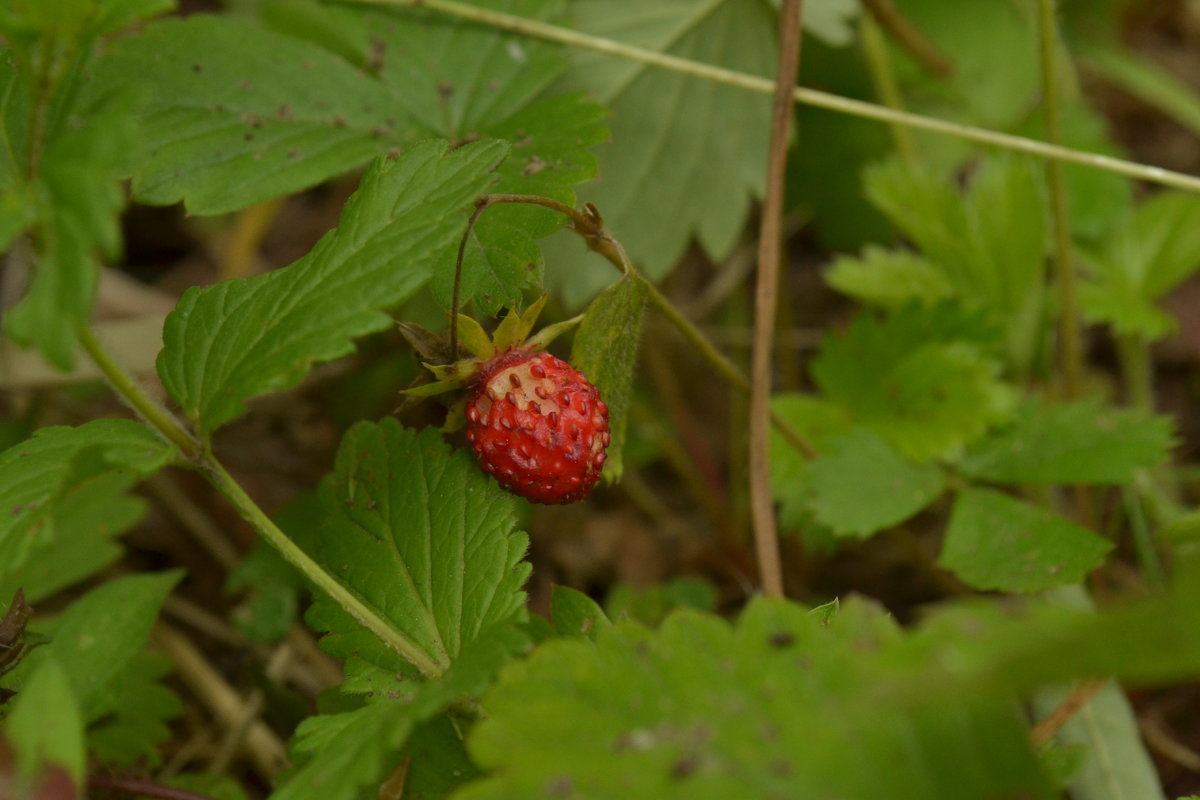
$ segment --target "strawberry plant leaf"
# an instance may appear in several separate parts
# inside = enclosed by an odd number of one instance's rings
[[[854,429],[850,433],[833,440],[824,454],[809,464],[808,482],[812,492],[811,506],[816,519],[839,535],[864,537],[903,521],[919,511],[939,496],[945,487],[945,480],[941,471],[934,466],[914,464],[902,458],[878,436],[862,429]]]
[[[109,541],[140,516],[142,504],[122,496],[139,478],[145,478],[176,458],[176,451],[142,423],[116,419],[93,421],[78,427],[44,427],[28,440],[0,453],[0,508],[7,510],[0,518],[0,584],[8,594],[25,580],[25,566],[30,567],[28,593],[31,599],[44,596],[103,567],[119,552]]]
[[[4,732],[16,752],[19,783],[30,784],[44,766],[55,765],[65,768],[76,786],[82,785],[86,763],[82,716],[74,685],[65,667],[54,658],[44,658],[40,667],[28,680],[14,701],[4,723]]]
[[[607,227],[652,280],[665,276],[694,236],[715,259],[725,256],[741,232],[754,198],[762,193],[766,171],[766,131],[771,109],[766,96],[604,55],[580,53],[559,86],[587,91],[612,111],[612,147],[601,150],[601,180],[581,190],[581,198],[594,203],[604,215]],[[766,4],[718,0],[702,3],[680,0],[585,0],[569,4],[569,14],[576,28],[590,34],[752,74],[770,76],[774,74],[777,33],[774,11]],[[551,273],[557,285],[574,304],[591,297],[606,283],[603,270],[583,271],[572,269]],[[571,245],[561,246],[555,258],[569,264],[580,259]],[[687,124],[678,123],[685,108]]]
[[[445,668],[487,627],[522,616],[524,595],[521,589],[530,569],[523,558],[529,539],[515,528],[517,499],[501,490],[465,452],[452,452],[434,429],[416,433],[389,419],[378,425],[358,424],[343,439],[334,473],[321,484],[321,498],[327,514],[315,538],[312,555],[368,605],[407,636],[431,662]],[[321,599],[308,618],[311,625],[330,632],[323,643],[330,652],[344,657],[354,654],[394,676],[403,663],[340,609]]]
[[[183,706],[176,694],[161,682],[171,671],[171,662],[165,656],[139,651],[108,684],[102,700],[90,710],[87,735],[88,749],[105,764],[128,765],[142,758],[150,767],[162,762],[158,746],[172,737],[167,723],[183,714]]]
[[[66,672],[71,681],[84,719],[94,721],[111,706],[114,681],[143,648],[164,598],[182,576],[178,571],[133,575],[106,582],[72,604],[54,623],[49,643],[31,650],[15,668],[0,679],[3,685],[22,689],[46,660],[56,661]]]
[[[551,603],[551,616],[555,630],[562,636],[586,636],[593,639],[600,630],[608,628],[612,624],[602,608],[593,600],[584,593],[566,586],[554,586]]]
[[[431,260],[461,233],[462,210],[490,183],[492,170],[507,150],[502,142],[478,143],[449,152],[447,142],[431,141],[415,146],[395,160],[378,159],[344,209],[339,227],[325,236],[308,255],[286,268],[245,280],[236,280],[186,292],[164,326],[164,348],[158,359],[158,371],[169,391],[205,434],[241,413],[249,397],[294,385],[314,363],[338,358],[352,351],[354,338],[389,326],[392,320],[382,311],[410,297],[428,277]]]
[[[1090,571],[1099,566],[1113,546],[1111,542],[1074,523],[998,492],[984,489],[967,489],[960,492],[951,515],[938,563],[977,589],[1016,592],[1034,592],[1078,582]]]
[[[1200,212],[1200,199],[1182,192],[1163,192],[1142,203],[1133,214],[1108,237],[1088,260],[1093,277],[1081,286],[1080,299],[1086,312],[1092,320],[1111,324],[1118,333],[1137,335],[1149,340],[1161,338],[1177,329],[1177,322],[1154,303],[1200,268],[1200,236],[1193,221]]]
[[[619,480],[623,470],[623,452],[633,382],[647,297],[647,285],[641,280],[626,275],[598,296],[589,307],[576,333],[572,349],[571,361],[600,391],[601,397],[609,410],[610,442],[603,475],[610,483]]]
[[[483,702],[487,715],[467,740],[476,762],[491,773],[460,793],[464,799],[550,795],[642,798],[685,795],[701,797],[772,796],[868,798],[890,796],[961,798],[1011,794],[1051,796],[1025,740],[1024,724],[1004,703],[976,698],[949,706],[928,701],[915,709],[896,706],[865,690],[870,652],[887,646],[901,635],[884,616],[848,602],[828,625],[798,605],[762,599],[752,602],[734,627],[711,615],[686,610],[669,616],[657,633],[626,621],[600,633],[595,643],[582,638],[551,640],[525,661],[512,664]]]
[[[771,432],[770,449],[772,494],[780,506],[780,523],[787,530],[800,530],[811,517],[809,482],[810,459],[798,450],[781,434],[773,428]],[[838,406],[825,400],[805,395],[788,393],[774,396],[771,401],[771,408],[800,432],[821,452],[827,450],[829,438],[849,432],[852,426],[844,411]]]
[[[944,305],[930,308],[907,307],[883,319],[866,313],[857,318],[843,335],[828,335],[812,365],[812,377],[828,399],[842,406],[855,423],[879,435],[900,453],[918,462],[955,455],[990,428],[1010,416],[1016,396],[1010,386],[1000,380],[1001,364],[986,354],[992,338],[978,316]]]
[[[825,275],[826,282],[833,288],[865,304],[883,308],[898,308],[911,303],[932,304],[952,298],[955,292],[944,272],[926,259],[916,254],[904,251],[883,249],[875,245],[868,245],[859,257],[843,256],[835,260]]]
[[[994,433],[979,443],[958,465],[963,473],[978,480],[1002,483],[1031,484],[1123,484],[1132,480],[1137,470],[1154,467],[1165,459],[1172,445],[1172,427],[1169,419],[1133,409],[1104,408],[1095,398],[1068,404],[1049,404],[1026,400],[1014,416],[1012,424]]]

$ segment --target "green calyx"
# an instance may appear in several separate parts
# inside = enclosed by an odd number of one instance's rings
[[[582,315],[543,328],[534,336],[529,336],[549,296],[544,294],[522,312],[513,307],[490,336],[476,320],[463,314],[455,314],[455,320],[458,351],[452,361],[447,338],[410,323],[400,323],[400,331],[423,359],[423,364],[437,380],[403,390],[406,396],[416,398],[432,396],[460,389],[471,381],[485,364],[500,355],[517,348],[531,352],[543,350],[559,335],[579,324]]]

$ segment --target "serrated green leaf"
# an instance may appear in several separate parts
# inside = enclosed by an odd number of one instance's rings
[[[619,582],[612,586],[605,598],[605,610],[610,619],[629,619],[651,626],[657,626],[673,611],[683,608],[712,612],[717,606],[717,591],[715,586],[706,579],[685,576],[663,583],[639,586],[624,582]]]
[[[1151,340],[1163,337],[1177,328],[1177,322],[1155,306],[1156,301],[1200,268],[1200,238],[1195,221],[1200,214],[1200,198],[1181,192],[1163,192],[1143,203],[1125,223],[1118,227],[1088,260],[1093,274],[1091,279],[1080,287],[1080,299],[1086,313],[1095,321],[1110,323],[1118,333],[1138,335]]]
[[[239,629],[253,640],[264,643],[275,643],[283,638],[297,618],[301,590],[307,586],[305,580],[275,549],[260,538],[251,551],[228,576],[226,587],[229,591],[249,590],[247,596],[233,611],[232,620]],[[286,507],[276,522],[287,533],[312,523],[313,518],[319,518],[320,508],[314,495],[303,495],[301,499]]]
[[[75,785],[82,785],[86,761],[81,710],[73,682],[64,667],[55,658],[44,658],[13,702],[2,729],[16,753],[18,783],[31,784],[43,768],[53,765],[66,769]]]
[[[138,479],[150,475],[175,458],[176,451],[146,426],[129,420],[96,420],[75,428],[54,426],[40,429],[32,438],[0,453],[0,523],[0,584],[9,592],[22,583],[27,563],[30,569],[30,597],[42,596],[100,568],[112,557],[113,549],[109,542],[140,514],[142,505],[121,496]],[[90,564],[83,556],[89,554],[98,560]]]
[[[551,602],[551,616],[555,630],[562,636],[577,636],[582,635],[593,639],[599,631],[610,627],[611,623],[604,611],[598,604],[584,593],[566,586],[555,585]]]
[[[516,500],[482,472],[466,452],[452,452],[435,430],[413,433],[389,418],[379,425],[359,424],[344,437],[334,473],[321,484],[321,498],[327,515],[315,540],[313,556],[379,615],[401,631],[436,664],[447,667],[467,644],[489,626],[514,619],[523,613],[524,594],[521,590],[530,567],[523,559],[529,539],[516,529]],[[322,600],[308,616],[310,624],[332,632],[324,644],[329,651],[344,657],[354,654],[395,675],[398,657],[339,609]]]
[[[165,596],[182,576],[178,571],[135,575],[106,582],[70,605],[56,622],[50,642],[30,651],[14,670],[0,678],[0,683],[22,689],[46,660],[53,660],[63,667],[71,681],[83,718],[92,720],[111,703],[110,690],[118,676],[144,646]]]
[[[858,317],[844,335],[828,335],[812,365],[813,378],[826,397],[842,406],[854,422],[880,435],[903,455],[920,462],[952,456],[1011,414],[1016,394],[1000,377],[1000,364],[987,355],[988,329],[977,317],[954,306],[944,305],[929,308],[907,307],[884,318],[865,314]]]
[[[1104,408],[1096,398],[1073,403],[1051,405],[1031,400],[1024,402],[1014,417],[1013,423],[982,441],[958,465],[964,473],[978,480],[1002,483],[1033,484],[1122,484],[1131,481],[1137,470],[1154,467],[1166,458],[1172,444],[1172,426],[1169,419],[1133,409]]]
[[[570,361],[600,390],[601,397],[609,409],[610,441],[603,475],[610,483],[619,480],[623,470],[623,451],[633,382],[647,297],[647,285],[640,279],[627,275],[600,294],[589,307],[576,333]]]
[[[1111,542],[1072,522],[998,492],[981,489],[966,489],[960,492],[951,515],[938,563],[975,588],[1016,592],[1034,592],[1078,582],[1090,571],[1099,566],[1113,546]]]
[[[172,737],[167,723],[183,714],[183,706],[176,694],[161,682],[171,671],[171,662],[164,655],[142,652],[136,654],[106,686],[102,700],[89,711],[88,747],[102,762],[125,765],[143,758],[151,767],[161,762],[157,747]]]
[[[810,460],[777,431],[772,428],[770,442],[772,496],[780,503],[780,522],[784,529],[793,531],[802,529],[811,517],[808,482]],[[782,394],[772,397],[771,408],[801,433],[821,452],[826,448],[828,440],[851,430],[852,424],[840,407],[828,401],[815,397],[797,394]]]
[[[835,289],[863,303],[885,308],[898,308],[913,302],[934,303],[951,298],[954,291],[944,274],[927,260],[915,254],[903,251],[888,250],[869,244],[859,257],[842,256],[834,261],[825,276],[826,282]]]
[[[625,60],[581,52],[560,86],[587,91],[612,110],[612,145],[600,152],[602,180],[581,190],[581,199],[593,202],[604,216],[606,225],[650,278],[659,279],[669,271],[694,236],[714,258],[724,257],[740,234],[754,198],[762,192],[766,173],[766,147],[771,104],[765,96]],[[772,76],[776,70],[776,16],[767,4],[712,0],[700,3],[689,0],[585,0],[568,6],[574,27],[589,34],[756,75]],[[595,294],[609,280],[602,269],[583,271],[571,268],[550,273],[555,283],[575,305]],[[569,264],[580,260],[573,248],[558,257]]]
[[[850,603],[827,625],[798,605],[760,599],[751,604],[734,627],[713,616],[687,611],[671,615],[656,634],[626,622],[601,633],[596,644],[580,638],[552,640],[526,661],[511,665],[483,701],[487,716],[473,731],[468,742],[475,761],[491,773],[459,794],[464,798],[522,797],[559,794],[603,798],[695,797],[708,798],[748,797],[847,798],[912,797],[1051,796],[1026,743],[1024,725],[1006,704],[976,699],[950,705],[930,701],[914,709],[895,706],[866,691],[865,656],[901,635],[883,615]]]
[[[830,442],[827,451],[809,465],[808,482],[812,492],[811,506],[817,520],[840,535],[865,537],[905,520],[932,502],[945,488],[945,479],[941,471],[933,466],[914,464],[902,458],[879,437],[863,429],[857,429]]]
[[[429,261],[461,234],[462,210],[489,184],[491,171],[507,149],[502,142],[479,143],[448,151],[448,142],[433,141],[416,145],[396,160],[378,159],[344,210],[339,227],[322,239],[310,253],[289,267],[247,280],[229,280],[208,288],[189,290],[166,321],[158,369],[169,391],[205,434],[242,412],[247,398],[296,384],[314,363],[339,357],[353,350],[352,338],[388,327],[393,321],[381,311],[410,297],[428,277]]]

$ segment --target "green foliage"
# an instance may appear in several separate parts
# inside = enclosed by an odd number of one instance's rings
[[[827,335],[812,366],[812,376],[825,397],[841,406],[855,423],[879,435],[899,452],[919,462],[954,456],[994,425],[1009,418],[1014,400],[1012,389],[1000,380],[1000,365],[987,354],[988,329],[976,317],[959,312],[951,305],[928,308],[908,307],[884,319],[867,314],[859,316],[842,335]]]
[[[636,586],[626,583],[619,583],[612,587],[605,599],[605,607],[609,617],[616,619],[631,619],[650,626],[657,626],[674,610],[684,608],[712,612],[717,606],[717,590],[711,583],[704,579],[684,576],[665,583],[646,586]]]
[[[161,682],[171,671],[171,662],[164,656],[142,652],[136,655],[109,684],[106,696],[89,717],[96,723],[89,728],[87,738],[89,750],[105,763],[127,765],[144,758],[146,764],[155,765],[162,761],[157,747],[172,738],[168,723],[183,714],[183,707],[178,697]]]
[[[611,622],[600,605],[583,593],[566,586],[555,586],[552,594],[551,616],[555,631],[561,636],[586,636],[594,639],[598,632],[611,626]]]
[[[447,143],[434,141],[416,145],[396,160],[378,159],[343,212],[342,223],[307,255],[289,267],[250,279],[187,291],[164,326],[164,347],[157,364],[165,386],[205,434],[243,412],[247,398],[291,386],[301,379],[314,362],[330,360],[351,352],[353,338],[388,327],[392,320],[382,311],[407,299],[429,278],[430,259],[461,235],[461,211],[489,184],[491,172],[507,150],[503,142],[472,144],[450,152]],[[396,264],[397,253],[405,255],[402,263]]]
[[[1171,423],[1168,419],[1137,410],[1105,408],[1095,400],[1053,405],[1028,399],[1020,406],[1011,424],[980,442],[957,466],[967,475],[981,481],[1024,484],[1122,484],[1132,480],[1136,471],[1156,466],[1163,461],[1172,445]]]
[[[633,62],[581,51],[559,85],[563,89],[587,91],[610,109],[613,145],[600,151],[602,180],[581,190],[582,199],[593,202],[605,216],[607,228],[620,240],[636,263],[654,280],[669,272],[693,236],[713,257],[723,257],[737,240],[754,198],[763,191],[770,106],[769,97]],[[701,4],[685,0],[579,0],[568,7],[573,26],[586,33],[756,75],[770,75],[776,66],[774,14],[767,4],[718,0]],[[580,305],[607,282],[594,270],[583,273],[570,268],[548,276],[573,304]],[[566,250],[557,257],[567,262]]]
[[[75,784],[80,785],[86,764],[80,704],[70,678],[63,667],[53,657],[44,659],[42,666],[26,683],[5,720],[4,731],[16,751],[18,778],[23,783],[30,783],[44,764],[49,763],[65,768]]]
[[[604,471],[606,479],[613,482],[619,480],[623,470],[623,453],[631,396],[647,296],[647,285],[637,277],[624,276],[598,296],[589,307],[575,335],[571,359],[574,366],[586,375],[599,390],[609,411],[610,439]]]
[[[780,525],[787,530],[799,530],[810,520],[810,493],[808,488],[810,461],[777,431],[772,429],[770,443],[772,494],[780,504],[779,515]],[[834,403],[811,396],[783,392],[772,398],[772,410],[794,427],[822,452],[827,448],[829,439],[849,432],[853,427],[844,410]]]
[[[378,425],[363,423],[351,429],[343,440],[334,473],[321,484],[321,499],[326,514],[316,534],[311,555],[374,610],[411,640],[432,662],[444,668],[485,629],[523,616],[523,586],[530,569],[523,560],[528,538],[515,530],[517,498],[504,492],[463,452],[452,453],[434,429],[416,433],[389,419]],[[339,656],[356,655],[393,676],[400,667],[396,656],[338,607],[322,599],[309,614],[309,624],[332,633],[323,640],[327,650]]]
[[[886,693],[864,692],[879,650],[888,648],[901,634],[878,612],[850,603],[827,625],[797,605],[758,599],[734,626],[691,610],[672,614],[657,633],[627,622],[601,633],[596,645],[579,639],[556,640],[541,647],[528,661],[512,665],[483,703],[488,715],[468,741],[478,763],[495,771],[463,792],[465,798],[532,796],[546,792],[597,797],[703,797],[764,796],[864,798],[886,796],[972,797],[1021,793],[1038,797],[1050,796],[1012,709],[991,701],[935,703],[931,697],[914,709],[882,700]]]
[[[945,481],[940,470],[930,465],[916,465],[901,457],[879,437],[863,429],[854,429],[850,433],[833,440],[824,454],[809,465],[808,483],[812,494],[811,507],[817,521],[833,530],[837,535],[865,537],[905,520],[932,502],[944,489]]]
[[[825,275],[828,285],[865,304],[885,308],[897,308],[913,303],[930,304],[945,300],[954,295],[954,290],[945,274],[936,266],[921,256],[910,252],[884,249],[870,244],[859,257],[844,256],[835,260]]]
[[[1164,191],[1142,204],[1100,244],[1087,260],[1093,276],[1080,290],[1081,303],[1092,321],[1109,323],[1118,333],[1138,336],[1147,340],[1159,339],[1176,330],[1177,322],[1154,304],[1200,268],[1200,236],[1195,221],[1200,212],[1200,200],[1195,195]]]
[[[1112,547],[1111,543],[1079,525],[998,492],[981,489],[968,489],[960,492],[951,515],[939,563],[974,588],[1015,592],[1032,592],[1075,583],[1099,565]]]
[[[121,551],[111,540],[140,518],[144,504],[123,494],[139,479],[150,475],[176,458],[176,451],[146,426],[128,420],[96,420],[77,427],[46,427],[38,430],[32,438],[0,453],[0,506],[9,511],[0,517],[0,596],[10,597],[19,585],[24,585],[32,602],[98,571],[117,557]]]

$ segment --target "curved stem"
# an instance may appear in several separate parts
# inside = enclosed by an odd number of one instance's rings
[[[489,204],[479,201],[470,217],[460,242],[456,257],[452,296],[450,319],[449,350],[451,359],[458,359],[458,343],[457,339],[458,327],[457,316],[460,302],[462,269],[466,246],[474,226],[479,217]]]
[[[1028,138],[946,121],[806,88],[796,87],[793,92],[796,102],[886,123],[893,123],[1059,161],[1078,164],[1188,191],[1200,192],[1200,177],[1102,155],[1067,148]],[[699,62],[583,33],[536,20],[486,9],[451,0],[350,0],[359,4],[425,8],[500,29],[589,50],[765,94],[773,93],[775,84],[773,80]]]
[[[121,368],[99,341],[92,330],[85,326],[77,332],[78,341],[104,375],[116,393],[126,401],[138,415],[170,443],[176,446],[187,460],[194,461],[200,456],[202,449],[199,443],[172,414],[149,397],[130,375]]]

